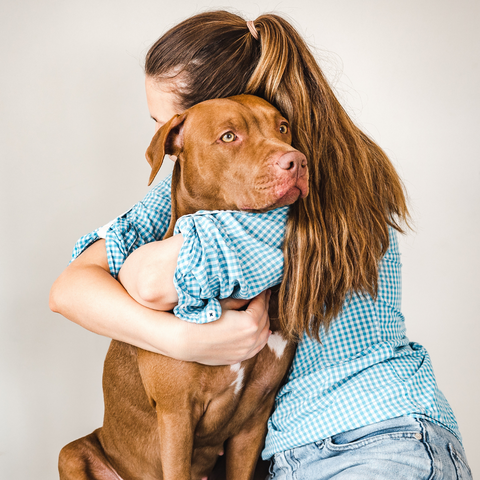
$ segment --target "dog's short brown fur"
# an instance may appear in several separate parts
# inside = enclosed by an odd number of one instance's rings
[[[113,340],[105,361],[103,382],[105,405],[104,427],[64,447],[60,455],[59,467],[61,480],[201,480],[210,475],[220,455],[225,454],[226,477],[235,480],[251,480],[264,441],[267,420],[272,410],[274,399],[293,357],[295,346],[282,338],[276,323],[276,297],[272,296],[269,313],[273,333],[267,345],[255,357],[233,366],[210,367],[191,362],[183,362],[150,352]],[[152,167],[151,183],[160,168],[165,154],[177,155],[172,178],[172,218],[166,237],[171,236],[176,219],[199,210],[228,210],[264,211],[292,203],[308,194],[308,174],[305,157],[291,146],[291,136],[288,123],[274,107],[258,97],[243,95],[235,97],[206,101],[173,118],[156,133],[147,152],[147,157]],[[216,472],[210,478],[224,475]]]

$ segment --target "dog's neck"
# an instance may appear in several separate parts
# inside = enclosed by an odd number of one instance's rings
[[[181,171],[179,163],[176,163],[172,174],[171,189],[171,217],[169,226],[164,238],[165,239],[173,236],[175,225],[178,219],[183,216],[195,213],[200,210],[212,210],[223,209],[218,205],[211,205],[207,202],[201,203],[201,201],[198,197],[194,198],[186,189],[181,186],[185,184],[181,180]]]

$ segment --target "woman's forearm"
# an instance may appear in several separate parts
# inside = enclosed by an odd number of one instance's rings
[[[239,305],[232,304],[231,300],[222,301],[223,314],[219,320],[205,325],[193,324],[179,319],[172,314],[150,309],[136,302],[110,274],[107,259],[104,240],[99,240],[82,253],[75,261],[70,264],[52,286],[50,297],[50,308],[90,331],[131,344],[144,349],[182,360],[193,361],[210,365],[222,365],[236,363],[253,356],[265,345],[269,337],[268,296],[264,293],[252,300],[246,311],[236,311]]]
[[[179,357],[180,342],[170,342],[171,338],[178,337],[182,326],[179,320],[171,314],[150,309],[137,303],[109,273],[105,249],[104,240],[99,240],[89,248],[70,264],[52,286],[50,297],[50,306],[52,310],[63,315],[70,320],[95,333],[126,342],[145,349],[177,358]]]

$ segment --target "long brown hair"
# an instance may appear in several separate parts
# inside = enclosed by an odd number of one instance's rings
[[[408,214],[403,186],[394,168],[384,152],[353,123],[335,96],[310,50],[298,33],[285,19],[273,14],[262,15],[253,22],[260,40],[251,34],[244,19],[227,11],[215,11],[196,15],[173,27],[152,46],[146,57],[145,73],[159,81],[177,77],[176,90],[179,106],[186,108],[205,100],[247,93],[262,97],[277,107],[292,125],[293,145],[307,156],[310,176],[310,194],[291,207],[284,242],[285,268],[279,298],[279,315],[283,330],[292,338],[299,339],[305,332],[319,340],[319,326],[327,326],[341,311],[345,301],[354,293],[376,296],[378,287],[378,264],[389,245],[388,225],[402,232],[401,222],[407,222]]]

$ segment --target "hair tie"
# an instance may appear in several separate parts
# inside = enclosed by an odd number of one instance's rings
[[[258,33],[254,25],[254,21],[247,21],[246,23],[249,30],[256,41],[257,39],[258,41],[259,37]]]

